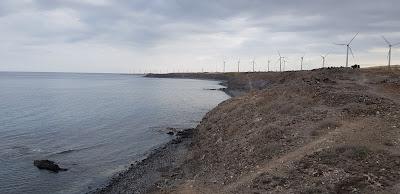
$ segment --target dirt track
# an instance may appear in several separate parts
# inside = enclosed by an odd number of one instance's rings
[[[195,131],[193,140],[186,154],[183,164],[175,168],[179,175],[164,175],[162,181],[169,184],[157,184],[151,189],[151,193],[400,193],[400,70],[368,69],[355,70],[344,68],[336,68],[311,71],[276,73],[250,73],[213,75],[213,78],[226,80],[230,91],[236,91],[235,94],[247,92],[222,103],[206,115]]]

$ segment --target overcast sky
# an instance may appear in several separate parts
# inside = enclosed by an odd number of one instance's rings
[[[363,65],[386,64],[388,48],[380,35],[384,35],[394,43],[400,42],[400,0],[238,0],[20,0],[0,0],[0,71],[47,71],[82,72],[102,72],[185,71],[209,71],[222,70],[223,59],[227,61],[227,70],[236,70],[236,61],[241,58],[241,70],[251,70],[250,60],[256,58],[256,70],[266,70],[267,59],[271,59],[271,70],[277,69],[278,50],[289,59],[287,69],[299,69],[300,57],[305,54],[305,66],[310,69],[321,66],[321,54],[331,53],[327,58],[327,64],[344,65],[346,48],[332,43],[347,43],[357,32],[361,33],[353,42],[354,59],[349,62]],[[396,48],[393,52],[393,63],[400,64],[400,50]]]

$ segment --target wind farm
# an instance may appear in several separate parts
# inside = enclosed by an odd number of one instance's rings
[[[221,68],[221,73],[230,72],[268,72],[273,71],[282,72],[287,71],[287,66],[291,67],[290,71],[300,71],[304,70],[305,54],[300,56],[300,63],[297,67],[293,64],[290,63],[287,56],[282,56],[278,49],[278,60],[274,63],[268,58],[264,66],[263,63],[257,64],[255,58],[257,57],[253,57],[250,61],[250,68],[245,67],[241,68],[240,65],[241,61],[239,56],[237,61],[232,61],[228,63],[226,59],[223,60]],[[307,61],[308,71],[314,68],[343,67],[348,67],[356,64],[356,57],[352,47],[355,41],[360,34],[358,31],[347,43],[334,43],[334,45],[341,46],[346,46],[346,51],[343,58],[345,58],[344,63],[340,62],[340,57],[344,55],[339,51],[331,52],[321,55],[315,52],[314,51],[314,56],[310,51],[308,56],[309,60]],[[387,53],[387,66],[388,68],[392,67],[393,49],[400,45],[400,42],[394,43],[389,42],[386,37],[382,36],[381,37],[384,41],[389,49]],[[214,71],[209,68],[203,67],[201,72],[214,72],[218,72],[218,64],[216,64],[216,70]],[[329,65],[326,64],[328,55],[329,56],[336,59],[336,63],[332,63]],[[166,71],[163,73],[192,72],[199,72],[201,71],[193,71],[189,70],[185,71],[180,70],[178,71]],[[310,60],[317,58],[317,55],[321,60],[321,66],[318,67],[318,62],[315,60]],[[372,66],[366,63],[365,67],[370,67]],[[329,47],[330,50],[334,50],[334,47]],[[157,73],[157,71],[153,72],[147,72],[150,73]],[[381,64],[377,66],[384,66],[384,64]],[[361,69],[364,65],[360,65]],[[162,72],[161,70],[158,72]]]

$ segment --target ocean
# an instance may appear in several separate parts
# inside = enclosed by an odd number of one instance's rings
[[[166,127],[181,128],[195,127],[206,113],[221,102],[229,98],[225,93],[217,90],[208,90],[222,87],[215,81],[180,79],[168,79],[146,78],[139,75],[59,73],[22,73],[0,72],[0,193],[84,193],[106,184],[110,177],[127,168],[133,162],[143,158],[153,149],[169,141],[172,137],[166,134]],[[62,167],[70,169],[65,172],[54,173],[37,169],[33,164],[34,159],[47,159],[55,161]]]

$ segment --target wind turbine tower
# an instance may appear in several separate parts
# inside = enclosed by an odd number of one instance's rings
[[[240,57],[237,63],[237,67],[238,73],[240,72]]]
[[[351,46],[352,41],[356,38],[359,33],[358,33],[346,44],[347,43],[337,44],[335,45],[345,46],[347,47],[346,62],[346,67],[348,67],[349,57],[349,51],[350,51],[354,59],[354,54],[352,50],[350,44]]]
[[[322,61],[322,68],[326,67],[325,66],[326,58],[329,54],[329,53],[325,55],[321,55]]]
[[[303,70],[303,66],[304,56],[303,56],[299,59],[301,59],[300,66],[301,66],[300,70],[302,71]]]
[[[268,64],[267,69],[269,73],[270,70],[270,62],[272,61],[268,60]]]
[[[281,73],[282,71],[282,58],[284,61],[285,57],[282,57],[279,51],[278,50],[279,59],[280,67],[279,68]]]
[[[224,59],[223,64],[223,73],[225,73],[226,61]]]
[[[252,67],[254,73],[255,71],[255,58],[253,58],[252,63]]]
[[[391,61],[392,47],[399,45],[400,45],[400,42],[395,44],[391,44],[383,35],[382,37],[386,43],[387,43],[389,47],[388,58],[388,66],[390,69],[391,65]]]
[[[286,65],[288,61],[287,58],[284,58],[283,61],[284,62],[283,65],[283,71],[286,71]]]

